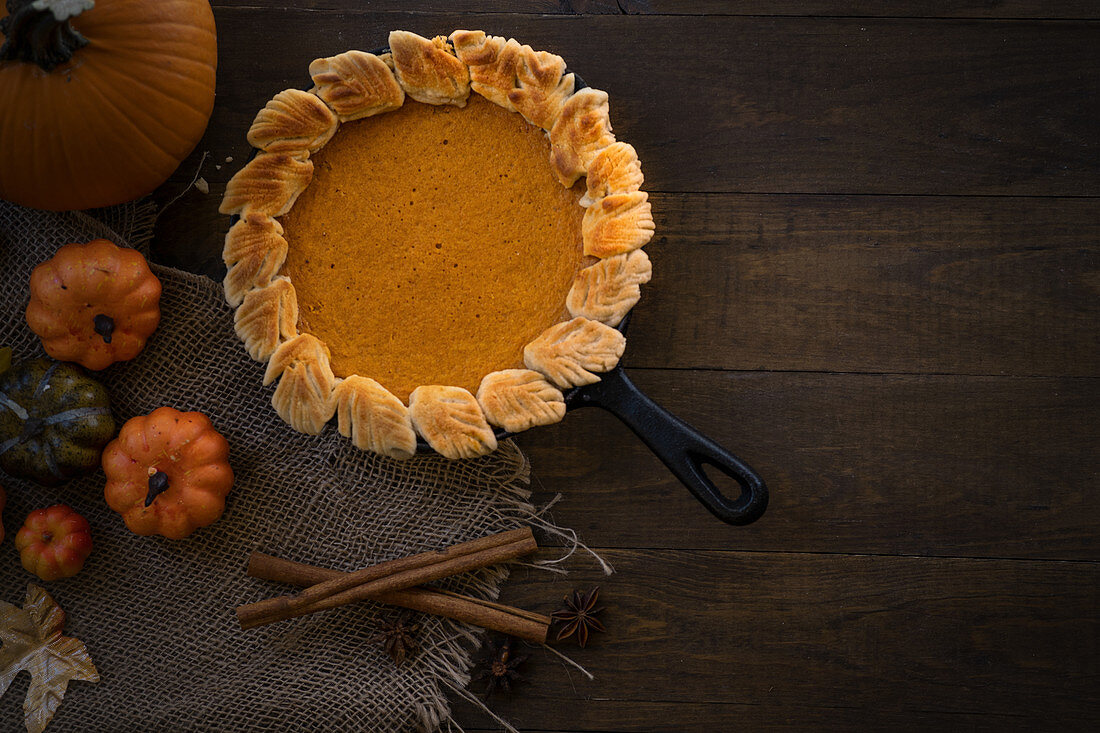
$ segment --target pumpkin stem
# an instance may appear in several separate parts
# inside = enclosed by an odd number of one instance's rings
[[[96,333],[102,337],[105,343],[110,344],[115,326],[115,322],[111,317],[104,314],[97,314],[93,320],[93,326]]]
[[[22,435],[20,437],[20,441],[24,442],[35,438],[41,433],[45,426],[44,420],[40,417],[32,416],[26,419],[24,423]]]
[[[16,60],[35,64],[48,71],[70,60],[76,50],[88,44],[88,40],[72,27],[70,19],[94,6],[94,0],[6,0],[8,16],[0,20],[0,29],[6,40],[0,48],[0,61]]]
[[[145,507],[149,507],[153,502],[157,496],[169,489],[169,483],[167,474],[161,471],[157,470],[150,476],[148,483],[148,493],[144,505]]]

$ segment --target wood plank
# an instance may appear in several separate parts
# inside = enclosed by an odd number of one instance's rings
[[[1100,696],[1095,685],[1100,569],[1098,564],[868,557],[807,554],[608,550],[605,555],[618,571],[607,579],[585,562],[575,562],[569,579],[521,568],[504,588],[503,601],[540,611],[553,610],[563,592],[599,583],[608,633],[597,636],[588,648],[560,647],[597,677],[590,682],[543,650],[532,650],[528,685],[513,697],[494,699],[493,709],[521,729],[648,731],[659,721],[663,729],[700,730],[739,720],[765,730],[816,729],[819,722],[831,729],[864,729],[909,718],[908,730],[921,720],[970,729],[1023,729],[1042,720],[1044,729],[1081,729],[1100,718]],[[464,707],[457,720],[464,727],[485,726],[486,720]],[[978,713],[999,716],[979,721]]]
[[[658,235],[648,248],[654,264],[654,279],[645,289],[632,326],[628,363],[651,367],[1100,376],[1100,202],[1086,199],[1027,199],[920,197],[691,196],[654,195]]]
[[[499,15],[489,29],[561,54],[589,83],[612,94],[612,118],[617,134],[640,149],[651,191],[962,194],[1100,195],[1100,127],[1100,46],[1089,23],[781,18]],[[355,47],[377,48],[395,23],[394,16],[366,11],[349,15],[295,10],[258,11],[224,6],[216,10],[221,50],[217,103],[208,133],[198,149],[210,151],[216,162],[233,155],[237,163],[207,177],[216,196],[249,151],[243,136],[256,111],[279,89],[305,84],[309,60]],[[449,32],[457,22],[452,14],[409,16],[408,29],[427,35]],[[198,157],[182,166],[189,179]]]
[[[627,364],[644,367],[1097,376],[1100,368],[1100,202],[1088,199],[778,196],[655,194],[652,198],[659,233],[648,248],[654,263],[654,281],[645,287],[631,327]],[[191,193],[160,217],[154,255],[159,261],[222,278],[220,254],[228,218],[216,214],[217,197]]]
[[[1100,379],[1073,379],[718,372],[642,370],[632,373],[638,386],[655,400],[748,462],[765,478],[772,495],[763,519],[746,527],[725,526],[707,513],[640,441],[607,412],[589,409],[568,414],[562,423],[529,431],[517,439],[531,461],[539,503],[560,492],[564,498],[553,510],[554,521],[576,530],[586,543],[607,547],[736,548],[747,550],[1100,560],[1100,495],[1095,491],[1100,477]]]
[[[439,0],[417,3],[411,7],[406,3],[365,3],[361,0],[303,0],[292,4],[267,0],[213,0],[213,7],[291,7],[339,11],[367,10],[371,12],[410,15],[423,12],[537,14],[638,14],[842,17],[1038,19],[1100,19],[1100,9],[1090,0],[1063,0],[1056,4],[1035,0],[1001,0],[997,2],[983,2],[979,0],[909,0],[884,4],[872,4],[850,0],[739,0],[735,4],[725,0],[527,0],[523,3],[512,0]]]

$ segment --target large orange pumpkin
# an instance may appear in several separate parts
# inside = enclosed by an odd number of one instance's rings
[[[201,139],[213,106],[217,56],[214,18],[208,0],[10,0],[0,10],[0,197],[24,206],[54,210],[83,209],[120,203],[146,195],[167,179]]]

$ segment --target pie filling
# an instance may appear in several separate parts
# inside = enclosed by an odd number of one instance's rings
[[[299,329],[323,340],[331,351],[331,369],[339,378],[357,374],[375,379],[404,402],[418,385],[456,385],[475,393],[483,376],[496,370],[523,367],[523,348],[549,326],[569,318],[564,302],[577,271],[591,261],[583,255],[581,229],[583,183],[567,190],[555,179],[548,164],[550,146],[545,133],[522,118],[474,94],[465,108],[425,105],[409,99],[396,111],[344,124],[326,146],[312,155],[314,178],[282,221],[290,250],[282,272],[292,278],[299,305]]]

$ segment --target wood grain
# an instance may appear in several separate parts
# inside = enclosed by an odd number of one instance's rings
[[[684,192],[1100,195],[1100,126],[1100,47],[1091,24],[1020,22],[732,17],[501,15],[488,29],[561,54],[590,84],[611,93],[614,131],[639,149],[650,190]],[[263,12],[264,34],[255,33],[255,9],[217,8],[220,57],[217,102],[208,132],[200,146],[218,164],[231,155],[237,163],[207,175],[216,196],[249,152],[244,134],[256,111],[278,90],[307,83],[305,68],[313,58],[355,48],[378,48],[398,20],[387,14],[270,10]],[[406,16],[406,28],[425,35],[450,32],[457,21],[452,14]],[[180,169],[188,180],[198,160],[195,156]]]
[[[562,423],[521,434],[519,444],[530,457],[539,501],[562,492],[564,499],[553,509],[555,521],[578,530],[587,542],[609,547],[724,548],[786,551],[1095,560],[1100,558],[1100,495],[1095,491],[1100,473],[1100,425],[1095,418],[1100,399],[1100,379],[966,377],[644,370],[632,373],[637,384],[655,400],[748,462],[766,479],[772,495],[765,517],[750,526],[735,528],[716,522],[625,427],[606,412],[588,409],[568,414]]]
[[[908,0],[885,3],[869,3],[850,0],[739,0],[735,4],[725,0],[524,0],[429,0],[401,9],[355,0],[303,0],[293,3],[263,3],[256,0],[213,0],[213,7],[252,7],[266,5],[336,11],[363,11],[408,16],[415,13],[440,12],[482,14],[497,13],[520,14],[599,14],[614,15],[633,14],[770,16],[932,18],[1055,19],[1094,19],[1100,17],[1100,9],[1090,0],[1063,0],[1056,4],[1039,0],[1001,0],[994,2],[975,0]]]
[[[648,247],[655,274],[634,314],[626,363],[646,367],[956,373],[973,374],[1100,376],[1100,202],[1086,199],[680,195],[656,195],[653,202],[658,235]]]
[[[656,710],[665,729],[700,730],[740,718],[768,731],[826,722],[833,729],[904,719],[948,722],[973,728],[973,714],[995,715],[977,729],[999,725],[1018,730],[1042,719],[1045,729],[1077,729],[1100,713],[1100,698],[1093,683],[1098,669],[1092,643],[1099,629],[1096,618],[1082,617],[1078,611],[1100,603],[1100,566],[1094,564],[735,552],[607,551],[604,555],[618,570],[609,578],[576,562],[570,584],[583,589],[599,583],[608,633],[596,636],[587,649],[561,648],[597,677],[590,682],[546,653],[536,651],[530,662],[530,684],[512,699],[495,700],[493,709],[521,729],[633,731],[653,730]],[[509,583],[502,597],[507,602],[544,611],[556,608],[562,581],[549,573],[523,571]],[[457,719],[465,727],[476,725],[479,718],[467,710]]]

